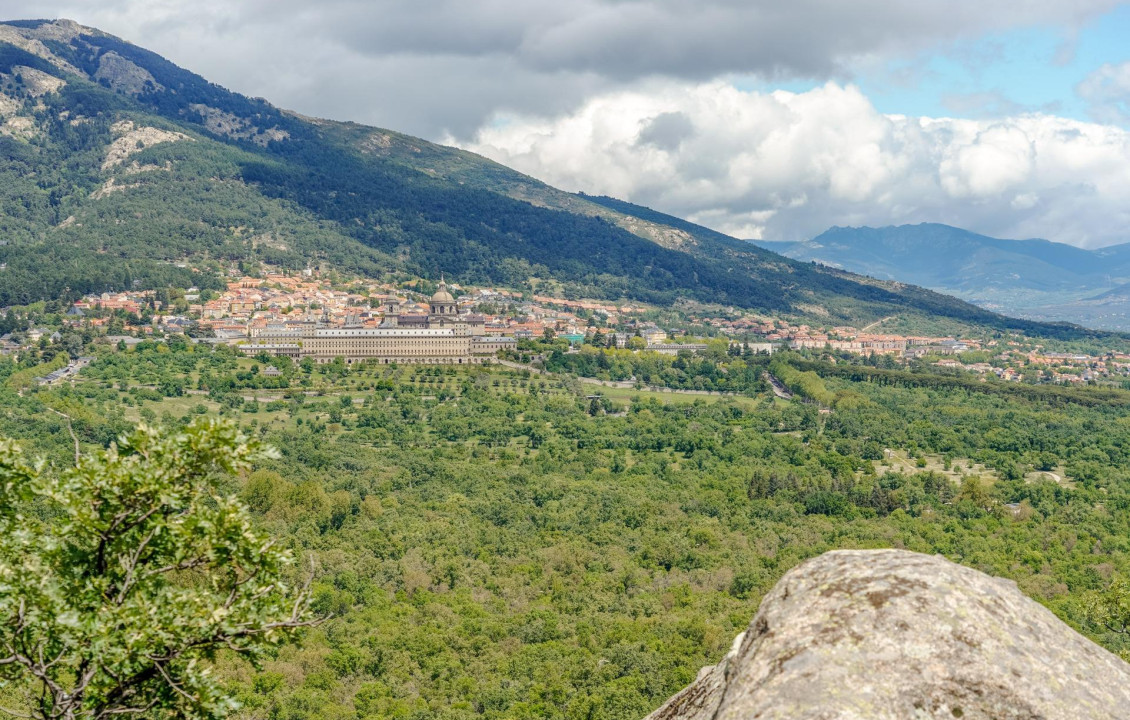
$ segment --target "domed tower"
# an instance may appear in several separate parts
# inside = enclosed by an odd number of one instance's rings
[[[440,320],[441,324],[444,319],[454,319],[458,314],[458,308],[455,300],[451,293],[447,290],[446,284],[441,274],[441,279],[436,292],[431,298],[430,303],[430,314],[434,320]]]

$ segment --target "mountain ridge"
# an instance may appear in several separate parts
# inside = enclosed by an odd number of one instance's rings
[[[0,202],[0,229],[10,241],[0,249],[0,304],[22,303],[66,294],[167,284],[217,284],[218,273],[240,263],[266,262],[290,268],[311,261],[378,276],[445,274],[465,282],[557,287],[571,294],[669,304],[679,299],[845,323],[867,321],[894,313],[1052,336],[1088,337],[1088,330],[1008,318],[920,288],[874,280],[794,261],[720,233],[622,201],[568,194],[479,156],[388,130],[303,116],[224,89],[144,48],[70,21],[35,21],[0,23],[0,147],[6,157],[0,172],[8,187]],[[111,163],[110,147],[121,156]]]
[[[1130,282],[1130,243],[1089,250],[1038,238],[1016,240],[995,238],[939,223],[877,227],[833,227],[808,241],[784,243],[758,242],[760,246],[774,249],[794,259],[824,264],[879,278],[903,281],[961,297],[987,307],[1029,316],[1045,316],[1049,306],[1062,306],[1062,319],[1084,321],[1089,319],[1080,313],[1081,303],[1099,299],[1115,285]]]

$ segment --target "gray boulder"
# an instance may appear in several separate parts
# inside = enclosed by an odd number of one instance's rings
[[[787,573],[763,600],[755,617],[721,664],[702,670],[697,680],[649,716],[648,720],[952,720],[1125,720],[1130,718],[1130,666],[1065,625],[1047,609],[1023,595],[1014,583],[956,565],[941,557],[896,550],[833,551],[806,562]]]

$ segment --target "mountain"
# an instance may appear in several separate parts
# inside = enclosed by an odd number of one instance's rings
[[[1105,328],[1124,331],[1130,329],[1130,284],[1122,284],[1093,296],[1072,300],[1066,302],[1034,308],[1026,312],[1027,316],[1033,319],[1068,319],[1091,328]]]
[[[1061,307],[1059,318],[1087,322],[1095,319],[1071,307],[1078,301],[1109,291],[1113,283],[1130,280],[1130,243],[1092,251],[1041,239],[1014,240],[998,239],[941,224],[928,223],[878,228],[864,227],[834,227],[809,241],[786,243],[759,243],[795,259],[819,263],[878,278],[908,282],[955,295],[991,308],[1044,318],[1057,316],[1050,306]]]
[[[0,305],[128,287],[219,286],[221,272],[239,264],[265,262],[292,268],[315,262],[374,276],[445,275],[466,282],[559,289],[578,295],[669,303],[682,299],[841,322],[861,322],[893,314],[1066,337],[1087,335],[1079,328],[1013,320],[937,293],[796,261],[696,225],[618,200],[567,194],[482,157],[387,130],[305,117],[224,89],[138,46],[70,21],[31,20],[0,25]]]
[[[1042,239],[1006,240],[989,237],[942,224],[924,223],[880,228],[833,227],[810,241],[790,243],[760,243],[793,258],[819,262],[880,278],[893,279],[970,294],[992,289],[1023,289],[1049,292],[1074,290],[1095,278],[1130,276],[1130,244],[1092,251]]]

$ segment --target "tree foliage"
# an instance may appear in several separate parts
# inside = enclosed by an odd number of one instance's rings
[[[286,578],[292,555],[253,528],[247,509],[236,498],[221,491],[218,480],[270,455],[261,445],[244,437],[231,425],[200,421],[169,435],[143,426],[107,449],[81,458],[74,467],[58,472],[41,463],[29,463],[11,442],[0,446],[0,667],[4,681],[23,691],[27,716],[47,720],[126,716],[208,718],[224,716],[233,704],[211,675],[210,665],[224,649],[253,660],[309,622],[306,589],[292,589]]]
[[[1130,421],[1126,392],[975,381],[912,364],[892,375],[847,363],[814,363],[794,354],[748,356],[732,346],[673,356],[589,347],[564,354],[564,340],[522,346],[563,370],[739,390],[724,397],[617,388],[594,389],[573,378],[490,366],[460,367],[281,362],[282,376],[266,379],[262,359],[173,338],[120,349],[93,347],[97,359],[69,386],[12,385],[33,366],[0,358],[0,434],[19,438],[28,451],[64,465],[74,452],[68,424],[83,444],[106,447],[139,417],[163,422],[174,435],[209,414],[239,421],[248,432],[280,449],[280,457],[256,459],[245,479],[220,479],[220,487],[239,494],[257,524],[317,561],[311,608],[334,618],[306,634],[304,643],[270,650],[255,673],[223,652],[214,663],[218,683],[238,701],[245,720],[369,720],[638,719],[693,679],[698,667],[716,662],[756,610],[756,603],[791,566],[833,547],[900,547],[935,554],[1016,582],[1023,591],[1116,653],[1130,648],[1121,623],[1096,624],[1085,602],[1119,589],[1117,578],[1130,576]],[[777,399],[759,380],[771,362],[785,363],[834,398],[829,413],[811,401]],[[25,516],[50,522],[64,515],[26,500]],[[0,705],[16,705],[11,689],[0,689]]]

